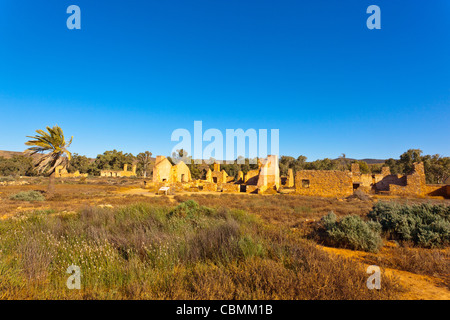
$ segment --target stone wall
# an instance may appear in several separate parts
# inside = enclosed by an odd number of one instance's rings
[[[222,192],[227,193],[240,193],[240,186],[239,184],[235,184],[227,183],[222,185]]]
[[[192,181],[191,174],[189,167],[182,161],[177,164],[173,166],[167,158],[163,156],[157,156],[156,159],[155,164],[153,168],[153,179],[152,177],[153,182],[166,182],[170,183],[181,182],[187,183]]]
[[[286,183],[286,187],[290,188],[294,187],[294,178],[293,169],[291,168],[289,169],[288,170],[288,174]]]
[[[213,192],[217,191],[217,184],[209,182],[204,182],[202,186],[203,186],[202,191],[206,191]]]
[[[261,161],[262,165],[260,169],[257,185],[260,189],[262,187],[273,188],[279,191],[280,185],[280,176],[278,159],[278,155],[270,155],[266,158]]]
[[[401,177],[401,184],[389,184],[389,191],[391,195],[408,196],[425,196],[427,192],[427,189],[425,177],[424,167],[423,163],[414,163],[414,170],[411,174]]]
[[[257,185],[259,172],[259,168],[258,170],[252,170],[248,171],[244,178],[244,182],[248,185]]]
[[[352,174],[348,171],[314,170],[301,170],[296,173],[295,180],[295,188],[297,194],[313,196],[323,196],[327,197],[334,196],[347,196],[353,194]]]
[[[122,171],[118,170],[101,170],[100,172],[100,176],[105,177],[129,177],[136,176],[136,165],[133,165],[131,171],[128,171],[128,166],[126,163]]]
[[[174,171],[175,169],[175,173],[176,181],[179,182],[189,182],[192,180],[191,177],[191,173],[189,167],[182,161],[177,164],[178,165],[173,166]]]
[[[83,177],[87,177],[88,175],[87,173],[83,174],[80,174],[80,172],[78,170],[73,173],[68,173],[67,169],[64,167],[60,165],[55,168],[55,172],[54,174],[56,178],[70,178]]]
[[[175,179],[173,175],[174,173],[172,169],[172,165],[168,159],[164,156],[157,156],[153,170],[153,182],[173,182],[177,180]]]

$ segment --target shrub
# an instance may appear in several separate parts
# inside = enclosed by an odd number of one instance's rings
[[[232,220],[231,221],[219,223],[218,225],[199,230],[195,236],[190,241],[188,245],[189,250],[187,256],[190,261],[203,260],[209,260],[218,262],[221,261],[230,261],[239,257],[240,253],[238,242],[240,235],[239,225],[236,221]]]
[[[191,218],[202,214],[207,215],[211,215],[213,212],[213,210],[209,208],[202,206],[199,205],[196,201],[192,200],[188,200],[186,201],[181,203],[170,212],[169,215],[170,216],[186,217]]]
[[[450,244],[450,206],[442,205],[423,204],[413,205],[402,205],[394,203],[384,203],[380,202],[375,204],[372,210],[368,215],[369,218],[380,223],[384,232],[389,233],[392,238],[398,240],[412,241],[419,246],[430,248],[441,247]]]
[[[360,250],[376,252],[382,246],[382,240],[380,235],[381,227],[379,224],[373,221],[366,222],[358,216],[346,216],[339,221],[337,221],[336,216],[332,211],[327,216],[323,217],[321,222],[326,231],[326,237],[325,242],[333,246],[349,248],[356,250]]]
[[[4,299],[151,299],[189,300],[210,299],[222,300],[251,299],[258,300],[281,299],[328,299],[387,299],[396,298],[400,287],[389,275],[384,276],[382,290],[367,290],[366,284],[367,276],[364,266],[358,262],[330,255],[311,243],[293,236],[288,229],[262,225],[253,215],[241,210],[230,210],[200,207],[191,201],[175,208],[147,203],[108,209],[96,207],[86,208],[75,214],[49,215],[47,211],[23,213],[20,219],[0,219],[0,290]],[[67,266],[74,264],[83,269],[82,280],[83,290],[66,290]],[[170,212],[192,211],[192,207],[198,207],[192,218],[174,215],[170,216]]]
[[[43,201],[46,199],[45,198],[41,192],[37,191],[22,191],[24,192],[20,192],[11,196],[10,197],[11,200],[30,201]]]

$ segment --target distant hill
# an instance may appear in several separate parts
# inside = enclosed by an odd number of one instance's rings
[[[352,161],[364,161],[368,164],[381,164],[385,163],[386,160],[378,159],[367,159],[369,158],[364,159],[360,159],[346,158],[347,160]],[[339,158],[337,159],[333,159],[335,160],[339,160]]]
[[[363,159],[359,161],[364,161],[368,164],[381,164],[385,163],[386,160],[376,159]]]
[[[6,151],[0,150],[0,157],[3,157],[7,159],[12,158],[14,156],[26,155],[23,153],[25,152],[15,151]]]

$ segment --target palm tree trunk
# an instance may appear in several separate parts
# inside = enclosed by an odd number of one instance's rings
[[[54,193],[55,189],[55,184],[54,180],[55,176],[55,173],[52,173],[49,177],[49,182],[47,192],[50,196],[51,195]]]

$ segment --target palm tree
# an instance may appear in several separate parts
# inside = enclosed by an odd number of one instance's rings
[[[55,171],[58,166],[67,167],[71,158],[71,154],[67,149],[72,143],[73,135],[68,143],[66,141],[62,129],[56,125],[52,128],[46,127],[47,132],[43,130],[36,130],[37,135],[33,136],[26,136],[31,139],[24,144],[31,147],[24,152],[31,155],[38,154],[44,154],[34,162],[35,170],[39,173],[49,175],[48,193],[51,194],[54,190],[54,181]]]

